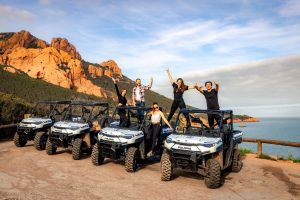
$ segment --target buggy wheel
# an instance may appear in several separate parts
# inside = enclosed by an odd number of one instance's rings
[[[234,151],[232,164],[231,168],[232,172],[239,172],[241,169],[243,165],[243,162],[241,161],[241,157],[239,149],[235,149]]]
[[[169,181],[171,180],[172,172],[172,163],[171,163],[169,154],[166,152],[165,151],[162,155],[161,160],[161,180],[164,181]]]
[[[91,156],[92,162],[93,164],[97,166],[103,164],[103,162],[105,158],[101,156],[99,146],[97,142],[93,147]]]
[[[137,169],[137,161],[139,152],[137,148],[133,147],[130,147],[127,152],[125,159],[125,168],[127,172],[135,172]]]
[[[27,141],[26,136],[24,135],[20,135],[17,131],[14,136],[14,142],[15,146],[20,147],[24,147],[26,145]]]
[[[72,152],[72,156],[74,160],[79,160],[82,156],[82,142],[83,144],[82,138],[76,138],[73,143]]]
[[[46,144],[46,153],[49,155],[54,155],[56,153],[57,147],[55,147],[51,140],[48,138]]]
[[[208,159],[206,165],[207,163],[207,173],[204,179],[207,187],[213,189],[220,187],[221,183],[221,169],[220,165],[218,161],[213,159]]]
[[[47,140],[48,136],[47,133],[43,132],[37,132],[34,139],[34,145],[37,150],[45,150]]]

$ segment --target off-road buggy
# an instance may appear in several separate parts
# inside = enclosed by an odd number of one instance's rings
[[[107,125],[109,116],[109,104],[100,102],[73,102],[69,106],[64,116],[62,121],[57,122],[51,127],[46,145],[46,151],[48,155],[55,154],[58,147],[61,147],[72,151],[72,156],[74,160],[78,160],[82,157],[84,153],[91,153],[92,148],[95,143],[94,136],[97,135],[100,130]]]
[[[233,129],[233,112],[230,110],[208,110],[186,109],[182,109],[179,113],[176,121],[175,132],[167,137],[164,143],[164,152],[161,159],[161,179],[164,181],[170,181],[174,169],[180,169],[186,171],[198,173],[204,176],[205,183],[208,188],[218,188],[221,184],[222,173],[225,169],[229,169],[234,172],[239,172],[242,167],[242,163],[240,153],[237,145],[242,142],[242,132]],[[208,115],[215,115],[219,122],[212,127],[207,124]]]
[[[18,123],[17,127],[17,131],[14,136],[14,142],[17,147],[22,147],[26,145],[27,141],[34,140],[34,145],[37,150],[44,150],[45,148],[49,130],[52,125],[58,120],[60,120],[60,118],[65,112],[67,107],[70,103],[70,101],[39,101],[35,106],[30,113],[24,115],[24,118]]]
[[[116,160],[121,160],[125,161],[125,169],[129,172],[133,172],[137,170],[139,164],[141,164],[141,161],[147,158],[147,154],[150,150],[150,145],[152,141],[147,137],[151,130],[151,124],[150,117],[148,114],[152,108],[150,107],[143,107],[123,106],[116,108],[108,127],[106,127],[99,132],[97,139],[97,143],[94,145],[92,153],[92,163],[95,165],[99,165],[103,164],[104,159],[108,158]],[[154,153],[151,157],[158,156],[160,157],[162,153],[162,142],[172,131],[172,129],[161,126],[162,128],[159,140],[156,146],[157,146]],[[126,123],[120,123],[120,118],[119,114],[118,114],[120,110],[126,113]],[[139,110],[145,113],[142,119],[137,114]]]

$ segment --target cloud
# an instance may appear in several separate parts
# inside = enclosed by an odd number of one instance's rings
[[[282,7],[279,9],[279,13],[284,16],[291,17],[293,17],[300,16],[300,1],[298,0],[286,0]]]
[[[39,4],[44,5],[49,5],[50,4],[50,0],[39,0]]]
[[[250,113],[259,116],[275,116],[279,114],[279,110],[282,114],[285,110],[289,110],[294,116],[300,116],[300,108],[299,104],[300,100],[300,92],[299,88],[300,84],[300,79],[298,78],[300,74],[300,55],[299,55],[273,59],[234,66],[230,66],[217,69],[213,69],[201,72],[195,71],[183,74],[183,78],[187,83],[191,84],[195,82],[202,84],[207,80],[218,80],[220,83],[219,101],[222,108],[234,108],[237,113],[244,114],[243,112]],[[204,97],[197,91],[188,91],[185,95],[186,102],[194,106],[202,108],[206,107]],[[156,87],[156,90],[167,96],[172,97],[172,88],[166,83]]]
[[[18,21],[27,21],[31,20],[35,18],[35,15],[31,12],[27,10],[15,8],[15,7],[4,5],[0,5],[0,14],[1,18],[17,20]]]

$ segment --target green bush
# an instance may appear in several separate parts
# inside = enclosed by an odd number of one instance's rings
[[[24,100],[9,94],[5,94],[0,92],[0,124],[5,124],[16,123],[18,119],[22,116],[27,112],[32,109],[32,104],[29,103]]]
[[[253,153],[253,151],[249,149],[245,148],[241,148],[239,149],[240,151],[241,156],[245,156],[247,154]]]

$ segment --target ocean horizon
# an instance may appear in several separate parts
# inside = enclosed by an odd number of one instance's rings
[[[240,130],[244,133],[243,137],[252,138],[270,139],[287,141],[296,142],[300,142],[300,130],[298,127],[300,124],[300,117],[263,117],[259,118],[260,122],[248,122],[234,123],[234,127],[236,130]],[[263,144],[262,150],[264,154],[279,156],[287,157],[288,155],[292,155],[293,157],[300,158],[300,148],[294,147],[283,146],[279,145]],[[239,147],[250,149],[254,152],[257,152],[257,144],[253,143],[243,142]],[[246,127],[239,127],[240,123],[246,125]]]

